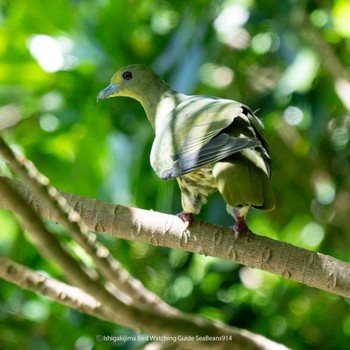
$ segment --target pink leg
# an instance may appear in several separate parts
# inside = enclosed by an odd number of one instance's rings
[[[187,229],[191,224],[194,220],[194,218],[193,214],[188,212],[183,211],[177,214],[177,215],[185,224],[185,229]]]
[[[246,212],[244,210],[243,214],[239,209],[235,208],[234,209],[234,215],[236,220],[236,224],[233,226],[233,230],[236,236],[238,237],[239,234],[243,232],[249,233],[251,232],[247,225],[245,221]]]

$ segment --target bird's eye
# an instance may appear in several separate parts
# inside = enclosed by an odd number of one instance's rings
[[[129,71],[127,71],[123,73],[122,76],[123,80],[128,80],[132,79],[132,73]]]

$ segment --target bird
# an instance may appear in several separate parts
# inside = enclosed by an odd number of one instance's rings
[[[248,106],[236,101],[212,96],[198,95],[188,95],[173,90],[148,66],[140,64],[132,64],[121,68],[112,76],[110,84],[98,93],[97,100],[121,96],[133,98],[140,102],[150,123],[154,130],[155,134],[150,156],[150,163],[156,174],[163,180],[176,179],[181,191],[182,212],[178,214],[188,228],[207,200],[208,196],[218,190],[226,204],[227,212],[235,218],[234,235],[244,232],[251,232],[246,223],[246,216],[250,207],[269,211],[274,209],[275,203],[270,181],[271,175],[271,161],[268,144],[264,136],[264,126]]]

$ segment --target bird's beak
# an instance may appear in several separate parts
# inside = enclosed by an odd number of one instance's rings
[[[97,96],[97,101],[111,97],[115,96],[113,95],[119,92],[119,85],[114,83],[110,83],[106,88],[99,92],[99,93]]]

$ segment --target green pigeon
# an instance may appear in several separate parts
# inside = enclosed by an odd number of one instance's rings
[[[185,223],[187,228],[194,219],[193,215],[199,213],[202,205],[206,203],[208,195],[218,190],[227,204],[227,210],[236,220],[234,227],[235,234],[249,230],[245,221],[249,206],[264,210],[272,210],[274,206],[274,199],[270,183],[271,167],[268,145],[263,135],[263,124],[248,107],[239,102],[216,97],[197,95],[188,95],[174,91],[157,75],[145,65],[135,64],[120,68],[113,76],[109,85],[97,95],[97,100],[118,96],[132,97],[140,102],[155,132],[155,137],[152,147],[150,159],[152,167],[158,176],[163,180],[176,179],[180,188],[183,211],[178,215]]]

